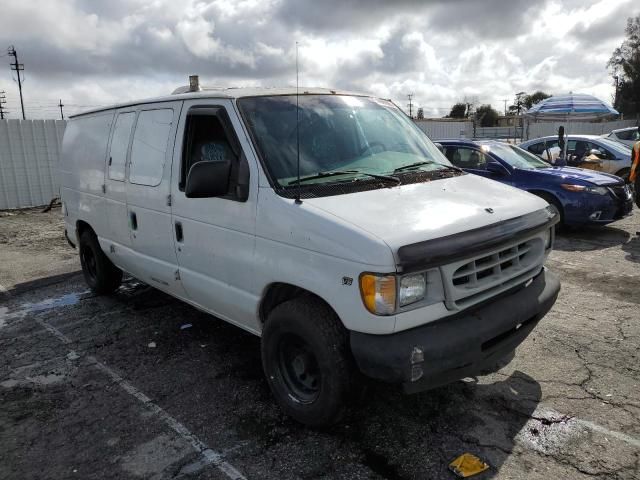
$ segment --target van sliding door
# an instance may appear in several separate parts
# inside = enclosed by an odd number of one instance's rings
[[[180,297],[185,296],[178,274],[177,259],[175,254],[171,218],[170,185],[173,145],[182,102],[164,102],[153,105],[144,105],[139,107],[129,154],[127,190],[127,216],[133,256],[131,271],[136,277],[151,285]]]

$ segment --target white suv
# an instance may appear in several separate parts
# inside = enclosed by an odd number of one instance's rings
[[[71,117],[64,136],[61,174],[66,233],[71,243],[78,246],[86,282],[98,294],[117,290],[124,271],[166,293],[261,337],[262,359],[267,382],[284,411],[309,426],[337,422],[354,390],[357,369],[375,379],[402,384],[411,393],[482,372],[508,358],[553,305],[560,287],[557,278],[543,267],[554,240],[553,226],[558,220],[544,200],[519,190],[462,171],[452,166],[436,147],[392,102],[370,96],[308,88],[299,96],[294,89],[242,89],[182,91],[171,96],[122,104]]]
[[[624,144],[631,147],[638,141],[640,140],[640,132],[638,127],[629,127],[631,128],[626,128],[614,130],[609,134],[606,137]]]

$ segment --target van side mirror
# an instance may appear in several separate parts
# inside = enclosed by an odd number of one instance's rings
[[[493,174],[500,176],[504,176],[509,175],[509,171],[499,163],[493,161],[488,163],[487,162],[486,169],[487,171]]]
[[[228,194],[231,165],[229,161],[216,162],[212,161],[201,161],[192,165],[189,171],[185,187],[185,196],[188,198],[208,198],[222,196]]]

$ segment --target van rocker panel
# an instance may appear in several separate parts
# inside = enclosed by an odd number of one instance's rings
[[[509,356],[517,346],[521,344],[538,322],[552,307],[560,290],[560,282],[555,274],[543,269],[528,286],[519,288],[486,303],[442,320],[393,334],[377,335],[350,331],[351,350],[359,368],[367,377],[393,383],[403,383],[406,393],[412,393],[429,389],[467,377],[476,375],[494,366],[502,359]],[[411,355],[414,347],[420,347],[424,353],[424,361],[416,364],[422,366],[423,376],[415,382],[410,381],[412,368]]]

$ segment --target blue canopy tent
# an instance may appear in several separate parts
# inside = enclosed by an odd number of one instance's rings
[[[576,94],[570,93],[565,95],[559,95],[550,97],[534,105],[528,110],[524,114],[526,118],[536,121],[566,121],[568,124],[566,135],[568,132],[571,121],[589,121],[608,118],[615,118],[620,114],[611,105],[593,96],[586,94]],[[566,159],[567,142],[564,140],[564,147],[561,158]]]

